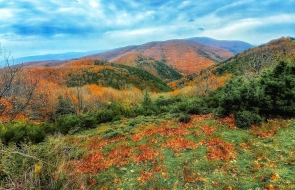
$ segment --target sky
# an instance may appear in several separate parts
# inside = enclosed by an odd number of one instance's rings
[[[255,45],[259,45],[284,36],[295,36],[295,0],[179,0],[8,0],[0,0],[0,42],[2,47],[11,52],[14,57],[71,52],[82,52],[94,50],[104,50],[122,47],[129,45],[138,45],[153,41],[163,41],[171,39],[183,39],[193,37],[209,37],[222,40],[241,40]]]

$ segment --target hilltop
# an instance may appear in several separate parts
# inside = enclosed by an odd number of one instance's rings
[[[195,42],[187,40],[167,40],[169,41],[157,42],[152,42],[137,46],[130,46],[102,53],[87,56],[87,58],[95,58],[105,60],[112,62],[116,62],[118,59],[121,62],[128,62],[122,60],[122,56],[127,55],[125,54],[139,53],[145,56],[150,57],[162,62],[176,70],[181,73],[186,74],[191,74],[199,71],[217,63],[218,62],[225,60],[233,56],[233,53],[223,49],[205,45]],[[128,56],[128,60],[132,62],[138,57],[134,55],[132,61]]]

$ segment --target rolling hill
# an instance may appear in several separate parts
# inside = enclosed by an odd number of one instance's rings
[[[265,44],[252,48],[233,57],[219,64],[214,71],[221,75],[225,73],[230,73],[237,76],[254,77],[259,75],[264,71],[262,70],[271,69],[281,60],[295,60],[295,42],[294,38],[288,37],[283,37],[278,39],[273,40]]]
[[[224,84],[229,78],[236,77],[242,77],[251,80],[259,76],[266,70],[272,69],[282,60],[295,61],[295,39],[291,37],[281,37],[283,38],[276,39],[238,54],[231,58],[216,65],[214,65],[205,69],[199,73],[189,75],[184,78],[177,81],[177,85],[173,85],[181,88],[189,86],[198,86],[198,88],[205,88],[206,85],[208,88],[215,89],[219,86]]]
[[[34,72],[42,73],[42,79],[57,83],[63,86],[70,87],[82,86],[92,84],[99,86],[106,87],[111,87],[115,89],[122,90],[130,87],[134,87],[141,90],[147,89],[154,92],[167,91],[171,90],[169,86],[161,80],[150,73],[142,69],[124,65],[120,65],[97,60],[87,59],[82,60],[76,60],[70,61],[61,65],[52,67],[27,67]]]
[[[148,72],[165,81],[168,81],[180,79],[182,75],[174,69],[168,66],[162,61],[157,60],[151,57],[149,57],[139,53],[131,53],[127,54],[123,54],[122,56],[117,57],[114,61],[115,63],[138,68],[142,69]]]
[[[225,49],[235,54],[237,54],[249,49],[253,47],[255,47],[254,46],[248,43],[241,41],[220,40],[212,39],[214,38],[202,37],[193,37],[195,38],[191,38],[187,39],[190,40],[198,42],[205,45],[216,47],[220,48]]]
[[[220,48],[216,48],[211,46],[207,46],[193,41],[187,40],[168,40],[170,41],[156,42],[152,42],[137,46],[129,46],[106,52],[87,56],[87,58],[93,58],[105,60],[112,62],[128,62],[123,60],[125,54],[129,55],[133,53],[139,53],[145,56],[151,57],[156,60],[161,61],[179,72],[185,74],[191,74],[199,71],[217,63],[218,62],[223,61],[233,56],[234,54],[226,50]],[[133,56],[133,60],[130,60],[130,56],[125,56],[129,62],[134,62],[137,58],[137,56]]]

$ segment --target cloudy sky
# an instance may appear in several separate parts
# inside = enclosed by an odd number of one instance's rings
[[[132,45],[142,44],[151,41],[161,41],[171,39],[177,39],[201,36],[208,36],[216,39],[239,40],[245,41],[255,45],[261,44],[282,36],[295,36],[295,0],[195,0],[81,0],[0,0],[0,41],[3,47],[12,52],[13,57],[77,51],[102,50]]]

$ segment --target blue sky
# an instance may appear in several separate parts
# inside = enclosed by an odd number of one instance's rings
[[[224,0],[182,0],[98,0],[0,0],[0,41],[3,47],[11,52],[14,57],[55,53],[109,49],[131,45],[142,44],[151,41],[161,41],[171,39],[179,39],[192,37],[205,36],[217,39],[240,40],[256,45],[261,44],[282,36],[295,36],[295,0]]]

